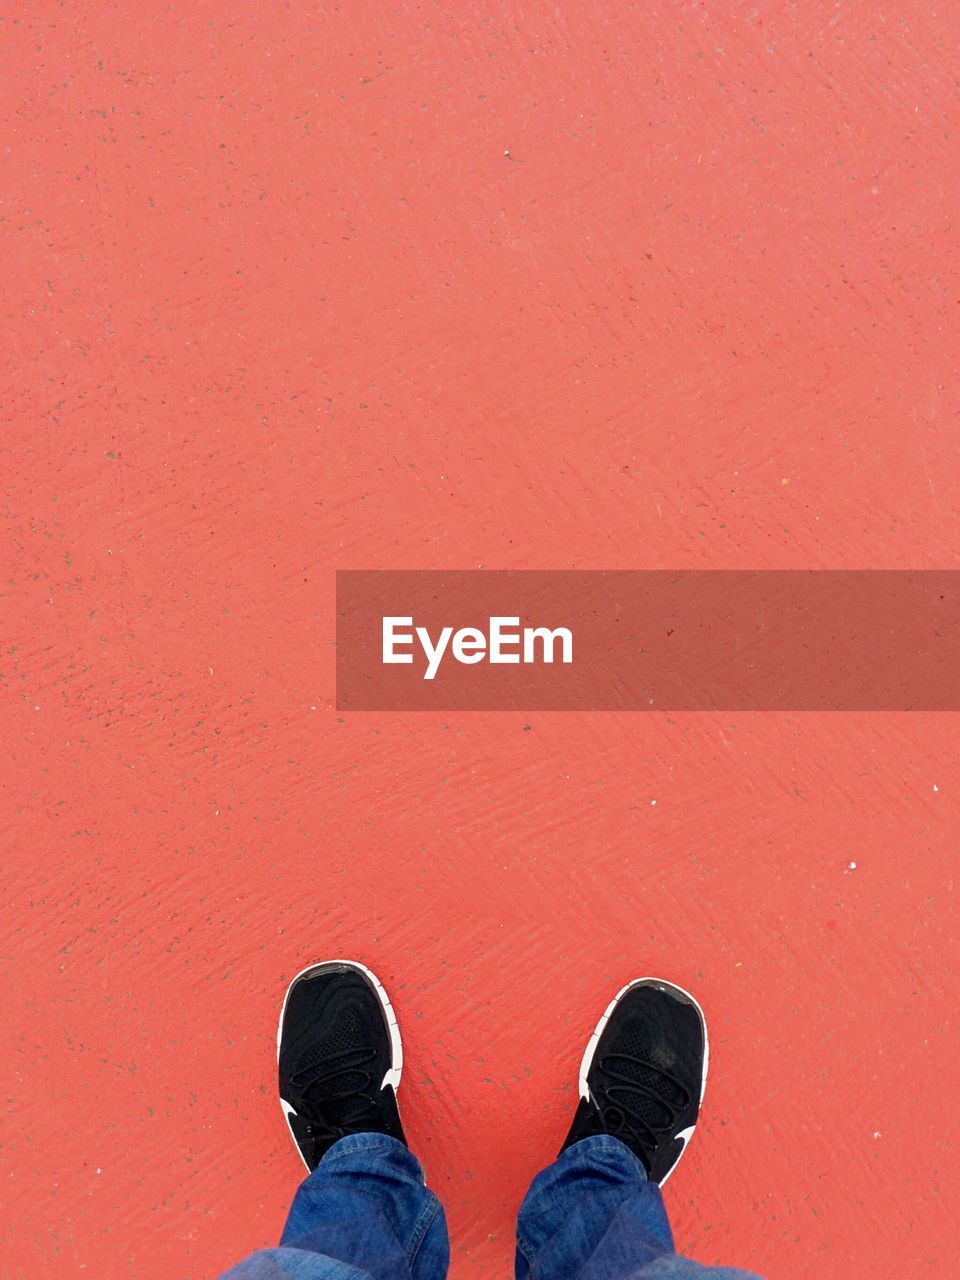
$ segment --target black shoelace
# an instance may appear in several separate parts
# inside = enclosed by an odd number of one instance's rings
[[[689,1090],[672,1073],[644,1058],[625,1053],[613,1053],[599,1061],[600,1070],[611,1082],[603,1085],[597,1105],[604,1132],[616,1136],[628,1134],[644,1152],[653,1152],[662,1137],[675,1129],[679,1115],[688,1107],[691,1101]],[[610,1066],[613,1061],[636,1065],[668,1082],[676,1092],[677,1102],[672,1102],[653,1086]],[[640,1104],[652,1102],[666,1113],[667,1118],[663,1124],[653,1123],[649,1117],[649,1110],[642,1108]]]
[[[291,1082],[299,1092],[306,1105],[304,1136],[320,1143],[332,1142],[366,1126],[359,1124],[378,1108],[376,1100],[368,1091],[374,1078],[362,1065],[377,1058],[377,1050],[370,1048],[353,1048],[291,1072]],[[312,1093],[319,1096],[317,1105],[313,1105],[307,1096]],[[350,1101],[356,1102],[353,1108],[339,1106]],[[346,1083],[347,1077],[355,1077],[351,1085]]]

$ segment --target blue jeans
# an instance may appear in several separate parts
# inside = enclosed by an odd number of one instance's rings
[[[225,1274],[220,1280],[445,1280],[449,1260],[449,1246],[444,1212],[435,1195],[426,1187],[419,1163],[403,1144],[380,1134],[359,1134],[338,1140],[297,1191],[279,1247],[256,1252]],[[535,1179],[521,1207],[517,1224],[516,1280],[757,1280],[742,1271],[704,1266],[676,1255],[659,1187],[647,1181],[643,1166],[622,1142],[609,1136],[593,1136],[573,1145]]]

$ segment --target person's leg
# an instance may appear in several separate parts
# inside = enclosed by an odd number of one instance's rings
[[[421,1167],[406,1145],[395,1097],[401,1074],[402,1052],[395,1015],[379,981],[362,966],[340,961],[312,967],[296,977],[284,1001],[278,1044],[280,1096],[291,1134],[310,1173],[297,1192],[278,1248],[258,1251],[227,1273],[225,1280],[444,1280],[450,1257],[444,1213],[435,1196],[426,1188]]]
[[[694,1129],[705,1085],[708,1052],[705,1023],[698,1005],[689,994],[663,981],[645,979],[625,987],[608,1007],[586,1049],[580,1071],[580,1103],[559,1158],[535,1179],[520,1209],[517,1232],[516,1280],[748,1280],[747,1273],[726,1268],[709,1268],[676,1255],[660,1189],[681,1156]]]
[[[647,1280],[749,1280],[748,1273],[732,1269],[706,1267],[675,1254],[672,1235],[659,1186],[648,1178],[642,1163],[621,1140],[604,1135],[587,1138],[565,1149],[555,1163],[538,1175],[523,1202],[518,1220],[517,1280]]]

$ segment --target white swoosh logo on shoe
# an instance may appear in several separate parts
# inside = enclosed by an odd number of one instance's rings
[[[692,1125],[678,1132],[675,1136],[676,1139],[681,1141],[683,1145],[681,1153],[689,1141],[695,1129],[695,1125]]]
[[[297,1113],[294,1107],[281,1098],[280,1100],[280,1104],[289,1125],[291,1117],[296,1117]]]

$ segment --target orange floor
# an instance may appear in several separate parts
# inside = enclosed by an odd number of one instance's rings
[[[958,568],[956,48],[960,19],[949,6],[674,4],[190,5],[37,4],[6,26],[3,358],[5,537],[2,663],[5,874],[2,881],[3,1278],[204,1279],[278,1235],[300,1171],[274,1096],[274,1033],[285,983],[305,963],[341,954],[364,960],[388,985],[405,1038],[404,1118],[452,1224],[454,1280],[508,1276],[518,1200],[565,1134],[582,1045],[609,996],[631,976],[658,973],[696,991],[711,1023],[712,1069],[701,1130],[666,1193],[679,1244],[697,1258],[751,1267],[773,1280],[950,1279],[956,1274],[956,866],[960,725],[952,714],[347,714],[334,707],[335,568]]]

